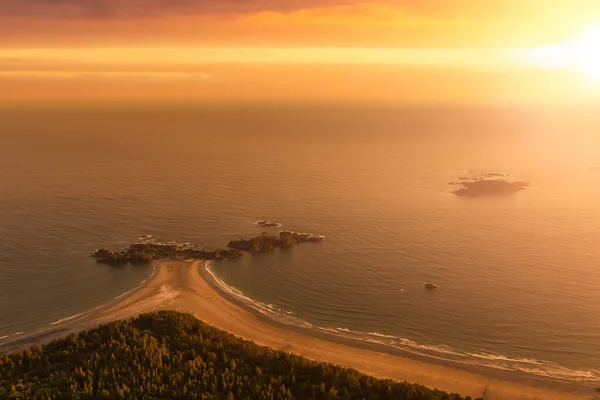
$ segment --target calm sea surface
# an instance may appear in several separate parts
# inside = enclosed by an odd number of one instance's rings
[[[600,381],[600,112],[592,110],[512,108],[328,106],[190,106],[62,107],[0,110],[0,343],[106,303],[140,284],[150,274],[149,267],[111,267],[96,264],[87,254],[98,247],[122,248],[141,235],[151,234],[159,239],[196,242],[209,248],[222,247],[231,239],[263,232],[253,222],[262,218],[280,222],[287,228],[326,236],[328,241],[214,264],[214,273],[234,289],[253,299],[260,310],[284,321],[449,360],[591,383]],[[460,198],[451,193],[450,181],[487,172],[503,172],[533,185],[510,198]],[[436,282],[438,291],[425,291],[423,282]]]

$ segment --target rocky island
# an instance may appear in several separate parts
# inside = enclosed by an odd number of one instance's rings
[[[507,196],[512,195],[530,186],[527,182],[512,182],[504,180],[484,179],[486,180],[465,181],[460,183],[460,188],[454,191],[454,194],[458,196],[472,197],[493,196]]]
[[[460,187],[452,192],[456,195],[464,197],[504,196],[509,196],[527,188],[531,185],[527,182],[517,181],[512,182],[506,179],[508,175],[496,172],[482,174],[471,178],[460,177],[458,182],[450,182],[451,186],[452,184]]]
[[[282,224],[277,222],[273,222],[268,220],[258,220],[260,221],[256,221],[255,224],[261,227],[265,228],[269,228],[273,227],[274,228],[278,228],[282,227]]]
[[[151,237],[146,236],[137,241],[132,243],[124,250],[117,252],[104,248],[98,249],[91,254],[99,263],[113,265],[123,265],[128,263],[139,264],[159,259],[178,259],[183,260],[188,259],[221,260],[239,257],[245,252],[263,252],[307,242],[322,242],[325,237],[291,231],[280,231],[277,237],[265,234],[250,238],[230,241],[226,249],[219,249],[208,251],[197,245],[188,243],[178,243],[172,242],[164,243],[158,242]]]
[[[252,252],[257,252],[270,251],[277,247],[289,247],[299,243],[312,242],[320,242],[325,239],[321,236],[314,236],[311,234],[303,233],[299,233],[291,231],[281,231],[278,236],[270,236],[265,234],[253,238],[230,241],[227,247],[231,249]]]

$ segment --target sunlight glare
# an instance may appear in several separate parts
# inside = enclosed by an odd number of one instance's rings
[[[570,69],[580,71],[592,80],[600,82],[600,23],[596,23],[589,26],[573,39],[567,42],[560,44],[539,47],[526,52],[526,60],[534,65],[539,65],[548,68]]]

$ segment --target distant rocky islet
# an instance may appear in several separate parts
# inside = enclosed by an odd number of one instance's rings
[[[469,177],[459,177],[457,182],[449,182],[450,186],[451,184],[459,187],[452,191],[455,195],[463,197],[504,197],[513,195],[529,187],[531,183],[520,181],[511,181],[507,179],[510,175],[498,172],[490,172]]]

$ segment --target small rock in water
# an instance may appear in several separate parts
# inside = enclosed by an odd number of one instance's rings
[[[439,288],[437,287],[439,286],[433,283],[425,283],[424,286],[425,288],[431,290]]]
[[[264,228],[268,228],[273,227],[277,228],[282,226],[282,224],[277,222],[274,222],[266,220],[261,220],[256,222],[257,225]]]

